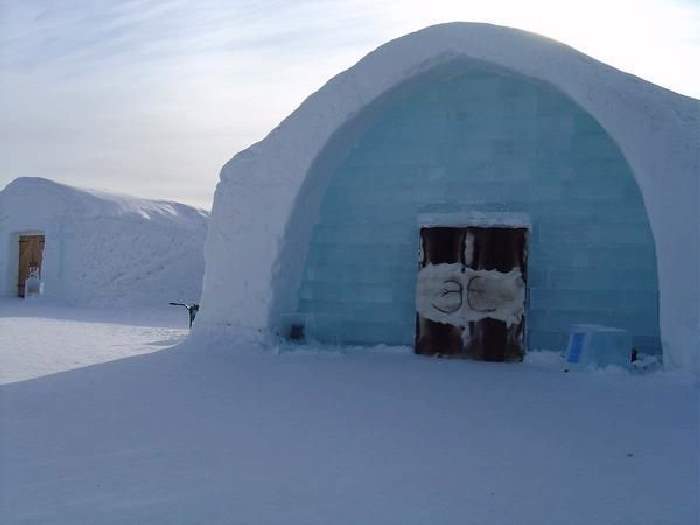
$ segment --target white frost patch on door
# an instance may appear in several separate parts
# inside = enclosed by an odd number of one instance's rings
[[[430,264],[420,269],[418,273],[416,295],[416,304],[417,312],[427,319],[437,322],[459,326],[464,325],[464,316],[463,309],[465,301],[464,294],[464,276],[462,272],[464,266],[460,263],[444,263],[435,265]]]
[[[495,270],[475,270],[465,267],[459,263],[445,263],[434,265],[428,265],[418,271],[416,301],[417,312],[426,318],[436,322],[458,326],[462,326],[469,321],[476,321],[486,318],[501,320],[510,326],[521,322],[524,310],[525,286],[520,268],[516,268],[506,273]]]
[[[525,287],[520,268],[516,268],[506,273],[495,270],[473,270],[467,268],[465,272],[465,290],[466,302],[464,311],[468,321],[476,321],[487,317],[504,321],[508,326],[520,323],[523,314],[525,294]]]

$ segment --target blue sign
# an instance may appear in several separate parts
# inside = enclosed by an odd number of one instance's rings
[[[577,363],[579,362],[584,343],[585,333],[579,332],[575,332],[572,336],[567,357],[567,361],[571,363]]]

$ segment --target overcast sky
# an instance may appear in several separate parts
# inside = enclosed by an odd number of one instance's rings
[[[196,0],[102,1],[0,0],[0,188],[18,176],[41,176],[71,184],[156,198],[168,198],[209,208],[220,167],[239,150],[260,139],[323,83],[387,40],[434,23],[452,21],[490,22],[535,31],[564,42],[598,59],[680,93],[700,99],[700,0],[535,0],[525,1],[415,0]]]

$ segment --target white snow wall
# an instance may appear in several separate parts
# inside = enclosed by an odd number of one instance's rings
[[[149,200],[76,188],[40,178],[20,178],[9,184],[0,194],[0,295],[15,296],[17,291],[18,236],[27,233],[43,233],[46,240],[42,268],[45,295],[50,298],[82,305],[165,305],[169,301],[197,302],[200,296],[204,267],[203,249],[207,225],[207,213],[180,203]]]
[[[698,157],[700,104],[609,67],[553,41],[521,31],[483,24],[456,23],[434,26],[386,44],[334,79],[312,96],[265,139],[242,152],[224,166],[216,193],[206,249],[207,269],[198,329],[217,331],[235,325],[263,329],[272,328],[278,313],[293,311],[311,228],[318,218],[318,210],[312,204],[320,202],[323,188],[309,188],[301,202],[298,193],[313,162],[335,130],[382,93],[419,73],[459,56],[483,60],[550,83],[590,113],[617,143],[633,171],[645,203],[656,245],[660,296],[661,334],[666,365],[692,367],[698,356],[698,298],[700,294],[698,215]],[[284,251],[295,255],[279,260],[286,237],[285,229],[296,205],[307,205],[307,232],[296,232],[293,239],[297,246]],[[295,280],[277,281],[281,264]]]

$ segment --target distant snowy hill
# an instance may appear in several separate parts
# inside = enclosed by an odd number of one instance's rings
[[[0,193],[0,295],[17,295],[20,260],[19,241],[25,235],[44,235],[44,245],[41,272],[45,296],[74,303],[100,305],[159,304],[173,300],[193,302],[199,299],[204,268],[203,249],[208,219],[208,212],[175,202],[150,200],[74,187],[41,178],[19,178],[10,183]]]

